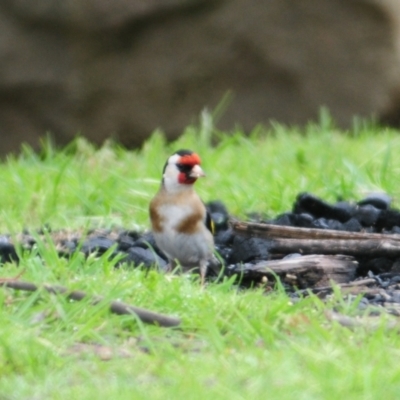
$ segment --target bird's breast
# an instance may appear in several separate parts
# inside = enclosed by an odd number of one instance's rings
[[[178,206],[172,205],[164,205],[158,208],[158,212],[161,225],[164,230],[174,230],[180,233],[193,233],[196,229],[198,222],[202,220],[203,216],[201,210],[195,209],[189,206],[182,205]]]

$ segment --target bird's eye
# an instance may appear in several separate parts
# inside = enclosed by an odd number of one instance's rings
[[[192,166],[187,164],[177,164],[177,167],[180,172],[184,173],[188,173],[192,170]]]

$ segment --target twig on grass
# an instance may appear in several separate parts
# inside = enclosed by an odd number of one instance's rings
[[[119,315],[124,315],[135,314],[143,323],[158,325],[162,327],[176,327],[180,325],[181,321],[179,318],[153,312],[149,310],[134,306],[118,301],[111,301],[109,308],[112,313]],[[14,279],[4,280],[0,280],[0,286],[11,288],[17,290],[33,292],[42,288],[50,293],[57,294],[65,294],[68,299],[80,301],[88,295],[85,292],[76,290],[77,291],[69,291],[66,287],[60,286],[44,285],[40,287],[30,282],[19,281]],[[94,296],[91,304],[95,305],[104,300],[104,297],[100,296]]]

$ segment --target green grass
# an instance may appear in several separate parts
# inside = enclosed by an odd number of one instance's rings
[[[21,265],[5,265],[1,271],[2,277],[13,276],[24,270],[23,279],[37,283],[57,284],[105,296],[105,302],[93,307],[88,300],[76,303],[42,291],[30,294],[4,289],[0,290],[0,399],[206,399],[338,399],[396,399],[400,388],[400,338],[396,331],[385,328],[385,317],[377,330],[361,328],[350,330],[327,320],[324,311],[334,306],[344,314],[357,315],[356,305],[341,298],[339,293],[326,305],[314,296],[293,304],[281,288],[266,296],[261,288],[239,292],[230,280],[201,289],[197,280],[187,276],[173,276],[124,267],[117,270],[107,256],[85,259],[78,253],[70,260],[59,258],[54,246],[39,244],[36,252],[22,255]],[[358,123],[350,132],[338,132],[326,115],[319,122],[301,129],[276,126],[268,134],[260,127],[247,138],[239,130],[229,135],[214,131],[205,124],[201,128],[190,127],[177,142],[167,144],[158,132],[139,151],[129,152],[110,144],[97,149],[80,139],[64,150],[58,152],[47,143],[39,156],[26,148],[19,157],[10,157],[0,164],[1,191],[0,196],[0,233],[17,233],[26,228],[34,230],[48,223],[53,229],[121,226],[130,229],[148,229],[147,204],[157,189],[164,161],[177,148],[192,148],[201,155],[207,178],[195,184],[204,201],[222,199],[232,214],[245,218],[246,212],[254,211],[273,216],[291,208],[295,195],[306,190],[332,202],[339,197],[356,200],[373,191],[385,191],[393,196],[394,206],[399,207],[400,137],[397,132]],[[143,325],[132,317],[111,315],[107,310],[106,301],[114,299],[180,317],[183,326],[178,330]]]

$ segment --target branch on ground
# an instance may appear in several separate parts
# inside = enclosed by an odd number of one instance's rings
[[[109,308],[112,313],[119,315],[136,315],[143,323],[158,325],[162,327],[176,327],[180,325],[181,321],[179,318],[153,312],[149,310],[134,306],[118,301],[111,301]],[[73,300],[80,301],[89,295],[82,291],[70,291],[66,288],[62,286],[43,285],[42,287],[36,285],[30,282],[19,281],[17,278],[5,278],[0,280],[0,286],[6,287],[17,290],[33,292],[38,290],[43,289],[50,293],[66,295],[67,298]],[[94,296],[91,304],[95,305],[105,300],[102,296]]]

